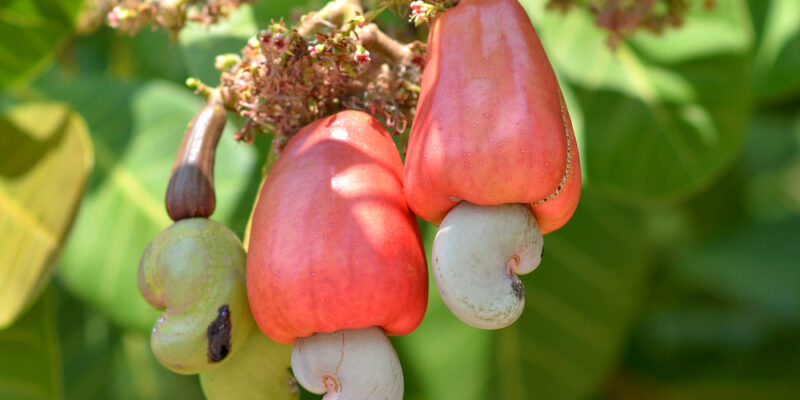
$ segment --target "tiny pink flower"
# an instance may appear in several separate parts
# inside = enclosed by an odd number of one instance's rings
[[[274,46],[278,49],[282,49],[286,44],[286,41],[283,34],[279,33],[274,36],[273,42]]]
[[[371,60],[370,53],[362,46],[358,46],[354,54],[354,60],[359,63],[362,64],[366,64],[370,62]]]
[[[108,13],[107,17],[109,26],[113,28],[118,28],[123,10],[119,5],[117,5]]]

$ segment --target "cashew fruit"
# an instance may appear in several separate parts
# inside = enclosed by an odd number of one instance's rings
[[[253,321],[248,304],[245,280],[246,255],[237,236],[221,223],[203,218],[191,218],[178,221],[158,234],[148,246],[141,259],[138,274],[139,289],[145,299],[156,308],[164,311],[151,332],[151,348],[157,359],[167,368],[177,373],[192,374],[204,371],[225,361],[239,350],[252,329]]]
[[[434,21],[429,34],[427,59],[422,79],[420,96],[411,132],[405,166],[405,191],[410,208],[420,217],[439,225],[450,209],[463,200],[478,205],[494,205],[514,203],[529,204],[544,234],[556,230],[568,221],[577,206],[580,190],[580,163],[570,118],[555,75],[528,16],[517,0],[463,0]]]
[[[292,362],[295,375],[302,386],[315,393],[327,392],[324,399],[381,399],[402,400],[403,378],[399,360],[386,335],[406,334],[415,329],[422,320],[427,304],[427,277],[425,256],[416,220],[406,205],[403,193],[401,160],[391,138],[379,121],[362,111],[344,111],[305,126],[289,142],[264,183],[252,219],[247,266],[248,294],[255,319],[262,331],[278,343],[294,343]]]
[[[277,342],[289,344],[315,333],[379,326],[389,335],[408,334],[421,323],[427,304],[427,282],[426,261],[416,220],[407,207],[402,189],[402,166],[400,157],[388,133],[378,120],[363,112],[344,111],[305,126],[291,139],[274,165],[262,189],[253,213],[247,262],[247,284],[250,303],[257,324],[265,334]]]
[[[229,399],[244,400],[290,400],[299,398],[299,390],[296,382],[290,373],[291,347],[274,342],[268,338],[257,329],[253,329],[241,349],[224,364],[199,374],[201,386],[207,400],[225,400]]]
[[[562,227],[575,212],[580,194],[581,176],[577,144],[565,102],[555,75],[527,14],[517,0],[464,0],[434,20],[429,34],[427,58],[421,84],[421,91],[411,131],[404,173],[405,194],[410,208],[420,217],[441,226],[433,245],[433,274],[441,297],[453,313],[470,325],[486,329],[499,329],[512,323],[521,315],[525,302],[523,284],[515,274],[525,274],[536,268],[541,258],[542,235]]]

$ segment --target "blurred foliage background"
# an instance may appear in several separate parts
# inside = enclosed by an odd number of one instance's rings
[[[525,278],[528,305],[520,321],[500,331],[479,331],[461,323],[444,307],[433,285],[426,319],[414,334],[393,339],[404,366],[407,399],[796,399],[800,394],[800,1],[723,0],[711,11],[695,0],[683,27],[658,36],[640,32],[611,50],[585,8],[564,14],[545,10],[543,0],[521,0],[534,22],[564,89],[578,136],[584,170],[584,193],[578,211],[567,227],[546,236],[543,266]],[[203,398],[196,377],[172,374],[158,364],[149,351],[149,332],[157,315],[141,298],[135,283],[138,260],[151,237],[171,223],[162,204],[169,173],[184,127],[203,102],[182,84],[189,75],[215,85],[214,55],[238,51],[261,25],[320,7],[322,2],[262,0],[236,11],[228,22],[212,27],[191,26],[171,45],[167,33],[145,30],[130,38],[104,27],[91,33],[76,33],[80,0],[0,1],[0,264],[0,399],[179,399]],[[232,118],[218,150],[216,171],[218,207],[215,217],[243,235],[269,148],[269,138],[261,137],[253,146],[234,142]],[[402,18],[386,16],[379,21],[388,30],[405,30]],[[428,251],[436,228],[422,225]]]

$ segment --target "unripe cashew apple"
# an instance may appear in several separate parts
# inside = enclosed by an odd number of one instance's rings
[[[195,374],[220,364],[238,351],[252,330],[253,322],[248,303],[245,280],[246,255],[237,236],[221,223],[203,218],[189,218],[175,223],[157,235],[149,245],[142,256],[138,272],[139,289],[145,299],[156,308],[165,310],[154,326],[151,335],[151,348],[157,359],[166,367],[175,372],[186,374]]]
[[[581,182],[578,150],[566,105],[554,73],[536,33],[525,11],[516,0],[463,0],[434,21],[429,34],[427,60],[422,79],[420,96],[410,138],[404,174],[405,193],[410,207],[418,216],[439,225],[452,209],[462,202],[482,206],[522,203],[530,210],[517,210],[524,221],[530,212],[542,234],[556,230],[569,220],[577,206]],[[502,328],[520,316],[509,318],[506,310],[497,314],[495,323],[482,324],[483,328]],[[484,267],[504,270],[520,254],[511,251],[502,262]],[[447,296],[452,290],[442,288],[442,282],[437,278],[437,287],[451,310],[454,299]],[[494,246],[499,238],[487,235],[481,250]],[[457,244],[435,246],[434,254],[437,247],[460,251],[467,249]],[[489,306],[474,298],[471,303],[479,308]],[[478,294],[471,290],[456,290],[469,296]],[[491,213],[478,207],[468,209],[478,213]],[[516,290],[509,282],[505,292],[511,293]],[[434,276],[438,277],[437,268],[443,267],[434,262]],[[451,271],[458,271],[459,266],[446,266]],[[482,229],[482,225],[470,225],[470,229]],[[451,218],[450,225],[460,225]],[[513,306],[521,312],[521,304]],[[542,245],[530,243],[530,248]],[[518,299],[524,305],[524,295]]]
[[[244,400],[295,400],[299,398],[299,389],[289,370],[291,355],[291,347],[274,342],[268,338],[256,329],[252,329],[241,350],[224,364],[199,374],[202,389],[207,400],[225,400],[229,399]]]
[[[427,304],[427,277],[425,256],[417,223],[407,206],[403,192],[401,159],[389,135],[378,120],[360,111],[344,111],[305,126],[290,140],[269,174],[260,194],[252,219],[247,266],[248,295],[255,320],[265,334],[279,343],[294,343],[298,337],[316,342],[315,336],[342,330],[358,330],[380,328],[388,335],[407,334],[416,328],[422,320]],[[396,379],[376,372],[391,369],[361,370],[374,380]],[[339,359],[341,344],[322,341],[336,347],[318,355],[333,354]],[[390,393],[374,393],[374,398],[402,398]],[[299,381],[303,386],[312,390],[321,383]],[[294,367],[296,376],[314,376]],[[368,358],[351,365],[366,367]],[[343,375],[354,376],[355,371],[337,371]],[[355,357],[370,357],[365,353],[353,353]]]

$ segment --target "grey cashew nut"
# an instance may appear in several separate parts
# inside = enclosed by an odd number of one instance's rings
[[[524,287],[517,275],[532,272],[541,262],[543,239],[538,224],[529,207],[523,204],[507,204],[491,206],[479,206],[463,201],[448,212],[435,237],[432,252],[433,275],[439,292],[444,302],[455,315],[469,325],[484,329],[498,329],[510,325],[521,315],[525,302]]]
[[[298,382],[309,391],[317,394],[326,393],[323,400],[403,400],[404,383],[401,365],[391,343],[379,327],[371,327],[354,330],[343,330],[331,333],[316,333],[306,338],[299,338],[295,344],[292,353],[292,367]]]

